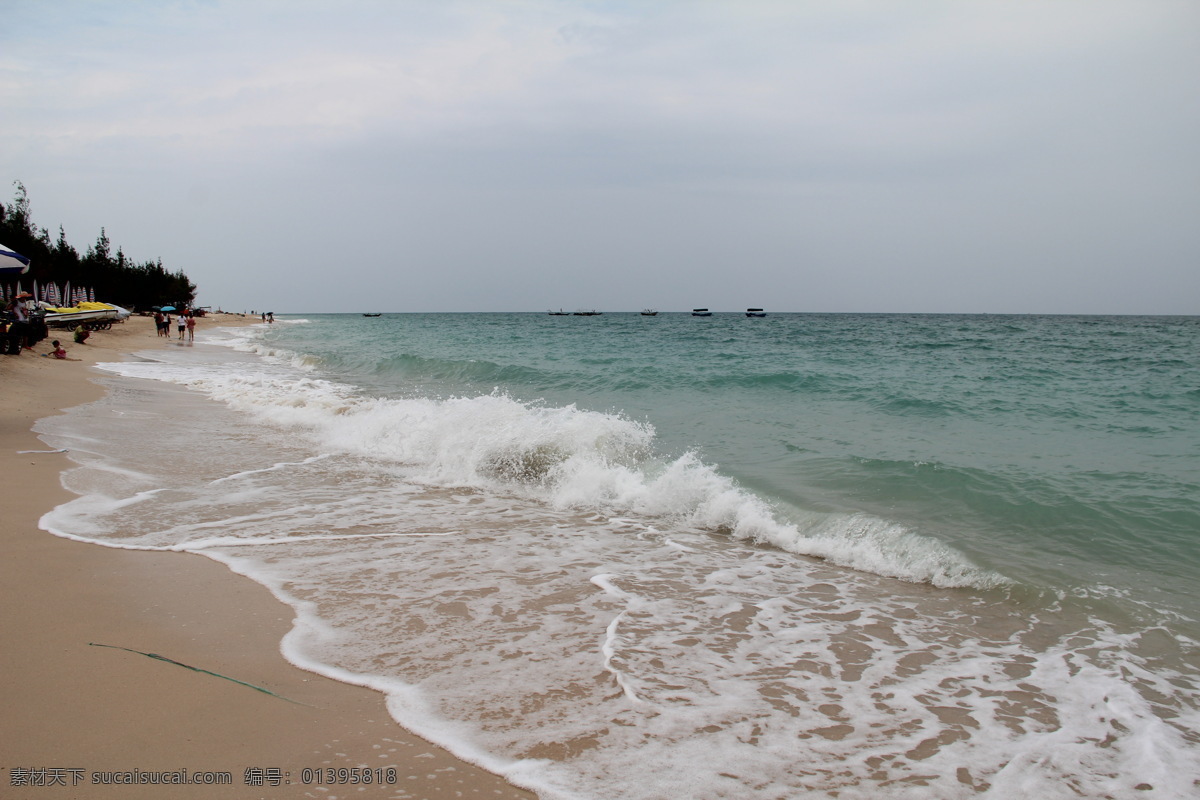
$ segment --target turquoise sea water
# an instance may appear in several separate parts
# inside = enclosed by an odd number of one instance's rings
[[[398,314],[293,316],[248,329],[205,332],[206,346],[157,348],[110,370],[114,389],[108,400],[39,425],[83,465],[65,479],[81,498],[45,517],[53,532],[118,546],[198,550],[262,581],[298,609],[300,620],[284,651],[299,664],[380,687],[400,722],[550,797],[1192,797],[1199,788],[1200,701],[1200,318],[807,314],[715,315]],[[95,443],[148,425],[176,447],[206,446],[198,475],[164,477]]]
[[[521,400],[619,413],[654,426],[657,447],[671,456],[690,451],[783,508],[874,514],[946,543],[979,564],[1034,588],[1089,591],[1103,585],[1166,589],[1162,603],[1188,605],[1200,575],[1200,322],[1195,318],[1004,317],[897,315],[774,315],[762,321],[731,314],[713,316],[612,314],[588,318],[506,314],[337,317],[334,335],[321,324],[274,329],[270,341],[313,356],[335,378],[382,394],[421,391],[440,397],[501,391]]]

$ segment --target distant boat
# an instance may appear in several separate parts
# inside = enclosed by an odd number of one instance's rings
[[[570,312],[566,312],[560,309],[558,312],[552,311],[548,311],[549,315],[556,316],[566,316],[570,315]]]
[[[746,317],[766,317],[767,315],[762,308],[748,308],[746,311]]]
[[[642,316],[657,316],[658,311],[654,309],[645,309],[640,312]]]
[[[581,310],[574,312],[574,316],[593,316],[600,315],[604,312],[593,310]]]
[[[363,313],[364,318],[365,317],[380,317],[382,313]]]
[[[692,316],[701,317],[708,317],[712,316],[712,312],[705,308],[694,308],[692,311]]]

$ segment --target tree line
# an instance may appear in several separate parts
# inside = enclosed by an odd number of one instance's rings
[[[82,256],[67,240],[61,224],[55,241],[48,230],[36,226],[30,214],[30,202],[24,185],[17,180],[14,201],[8,205],[0,204],[0,243],[30,259],[30,271],[19,277],[25,290],[30,290],[35,280],[40,284],[48,282],[93,288],[97,300],[112,303],[137,311],[170,304],[180,308],[192,306],[197,288],[180,269],[169,273],[160,259],[138,263],[128,258],[118,245],[115,253],[103,227],[97,239]]]

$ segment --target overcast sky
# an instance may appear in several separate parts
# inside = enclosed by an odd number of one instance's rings
[[[0,97],[6,122],[0,144],[0,202],[10,203],[15,180],[27,186],[35,222],[85,251],[101,230],[137,262],[159,258],[200,285],[198,303],[228,310],[351,311],[618,310],[763,307],[777,311],[860,311],[1198,314],[1200,305],[1200,7],[1198,0],[640,0],[583,2],[571,0],[195,0],[191,2],[0,0]]]

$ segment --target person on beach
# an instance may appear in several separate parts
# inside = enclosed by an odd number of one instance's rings
[[[194,335],[196,322],[194,314],[188,314],[186,321],[186,327],[189,341],[194,341]]]
[[[78,344],[85,344],[91,333],[81,324],[74,327],[73,334],[74,342]]]
[[[164,314],[160,311],[156,311],[154,315],[156,327],[157,336],[162,337],[168,335],[165,325]]]
[[[54,349],[48,353],[44,353],[43,356],[62,360],[81,361],[81,359],[69,357],[66,350],[62,346],[58,340],[53,340],[51,344]]]
[[[187,319],[185,314],[181,313],[177,319],[178,339],[183,341],[187,325],[186,321]]]
[[[33,296],[28,294],[21,294],[11,300],[6,308],[9,321],[7,328],[7,339],[6,346],[3,351],[11,355],[19,355],[23,348],[28,349],[29,329],[29,318],[25,304],[25,300]]]

